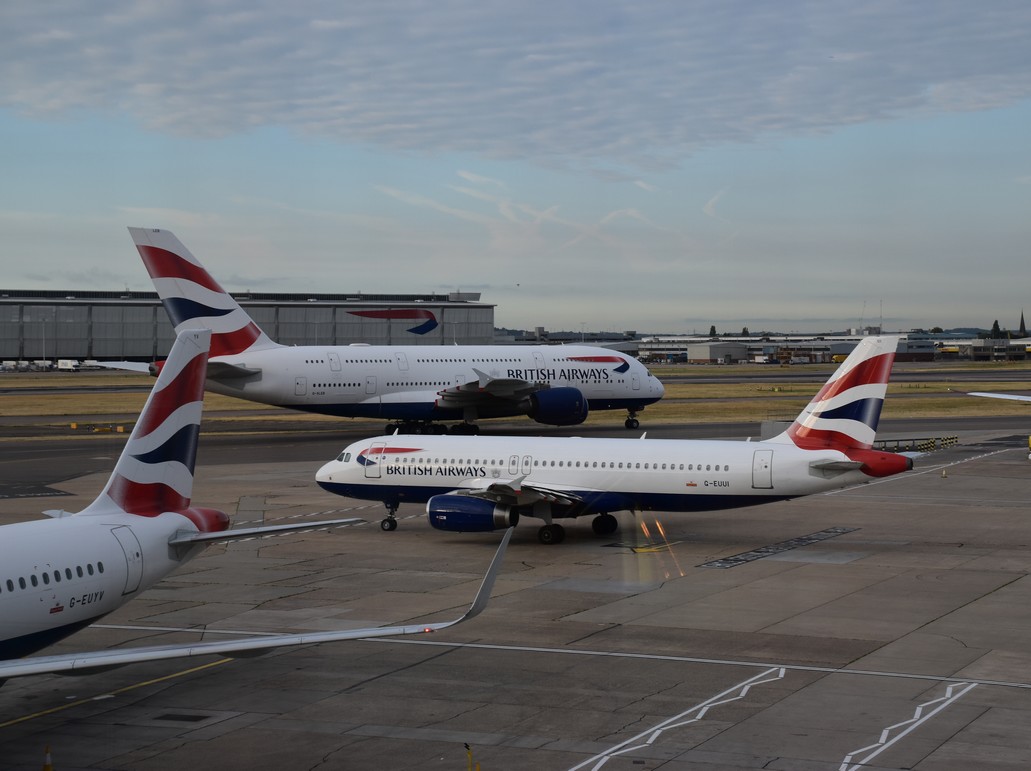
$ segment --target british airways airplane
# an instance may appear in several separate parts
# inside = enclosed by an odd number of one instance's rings
[[[202,406],[204,377],[210,334],[209,330],[181,331],[134,429],[102,493],[82,511],[72,514],[61,511],[46,512],[53,518],[0,526],[0,683],[11,677],[55,672],[82,673],[137,662],[212,654],[256,652],[287,646],[372,637],[414,634],[445,628],[477,615],[486,603],[504,550],[500,548],[472,605],[463,617],[447,622],[302,634],[288,634],[211,642],[103,650],[25,658],[87,626],[115,610],[215,542],[322,528],[362,521],[351,519],[229,530],[229,517],[221,511],[191,505],[193,477]]]
[[[664,387],[636,358],[603,348],[584,346],[283,346],[271,340],[170,231],[128,228],[176,331],[189,327],[207,327],[214,331],[207,386],[211,391],[261,403],[341,417],[387,419],[387,433],[445,433],[438,421],[457,421],[450,433],[477,433],[477,419],[525,415],[545,425],[575,425],[584,422],[590,410],[627,410],[626,428],[639,428],[638,412],[663,397]]]
[[[788,429],[773,438],[760,442],[547,437],[434,437],[414,439],[397,436],[382,436],[355,442],[317,472],[317,483],[328,491],[353,498],[384,501],[389,512],[382,529],[394,530],[396,508],[402,502],[425,502],[430,522],[437,529],[464,532],[488,531],[514,526],[524,515],[544,520],[537,537],[545,544],[562,542],[565,530],[553,520],[592,515],[594,532],[604,535],[616,531],[617,521],[610,512],[648,510],[676,512],[717,510],[783,500],[848,486],[912,469],[912,458],[872,448],[897,345],[898,337],[875,337],[862,340]]]

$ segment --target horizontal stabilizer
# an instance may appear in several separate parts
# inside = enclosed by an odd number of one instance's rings
[[[97,362],[97,365],[103,368],[137,372],[145,374],[150,374],[151,364],[142,362],[120,361],[110,361],[106,362]]]
[[[220,380],[236,379],[255,376],[261,374],[262,369],[255,369],[223,362],[213,361],[208,362],[207,376],[209,379]]]
[[[858,470],[862,468],[864,464],[858,461],[844,460],[827,460],[825,461],[814,461],[809,464],[810,468],[826,471],[839,471],[843,472],[848,471]]]

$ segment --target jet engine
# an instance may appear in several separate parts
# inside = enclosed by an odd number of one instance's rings
[[[559,387],[536,391],[529,396],[529,408],[527,413],[529,417],[538,422],[551,425],[577,425],[583,423],[589,412],[588,401],[580,390],[570,387]]]
[[[426,508],[430,523],[436,529],[455,532],[488,532],[517,525],[519,513],[513,510],[510,506],[475,497],[451,494],[443,494],[432,497],[427,503]]]

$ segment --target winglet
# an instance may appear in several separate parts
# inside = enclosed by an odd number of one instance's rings
[[[468,611],[460,618],[452,623],[459,623],[479,615],[486,607],[492,593],[495,581],[500,570],[507,547],[515,527],[508,527],[501,541],[493,559],[482,581],[479,589]]]

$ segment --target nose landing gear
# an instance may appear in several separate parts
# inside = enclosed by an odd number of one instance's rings
[[[633,409],[628,409],[628,416],[625,422],[625,426],[627,429],[634,430],[639,428],[639,421],[637,418],[638,411]]]
[[[380,526],[383,531],[388,532],[396,530],[397,526],[396,511],[398,507],[398,504],[385,503],[387,510],[387,516],[381,521]]]

